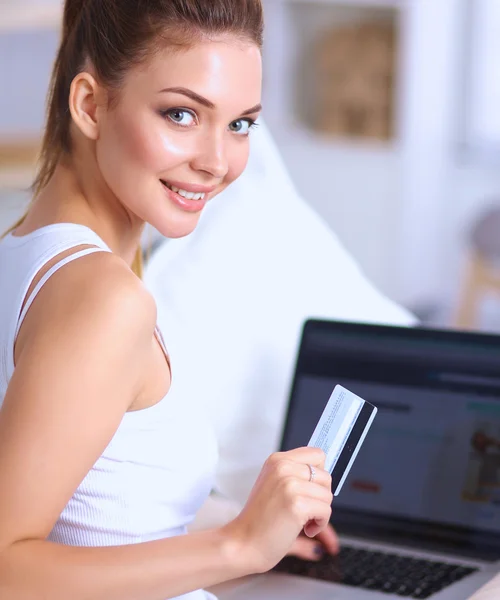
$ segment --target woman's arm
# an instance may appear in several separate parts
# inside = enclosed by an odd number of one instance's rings
[[[159,600],[238,575],[242,572],[236,563],[239,553],[232,550],[229,536],[217,531],[144,544],[104,548],[78,548],[48,543],[45,539],[75,490],[112,438],[125,412],[141,391],[153,347],[153,333],[156,315],[153,302],[124,268],[107,255],[92,255],[59,272],[46,284],[33,304],[23,326],[23,346],[0,413],[0,595],[3,600],[62,599]]]
[[[38,600],[47,598],[57,600],[161,600],[245,575],[252,571],[252,565],[246,564],[241,551],[228,533],[221,529],[139,544],[114,547],[92,548],[79,548],[59,545],[40,540],[27,540],[14,542],[0,554],[0,597],[4,600]]]
[[[58,545],[45,541],[71,496],[107,446],[127,410],[141,394],[153,349],[153,333],[156,317],[154,304],[142,287],[109,256],[92,255],[55,274],[43,288],[29,312],[21,332],[16,368],[0,412],[0,597],[5,600],[162,600],[250,573],[268,570],[283,556],[304,526],[314,536],[329,523],[331,496],[329,475],[322,470],[325,455],[316,449],[307,448],[271,457],[264,467],[247,506],[235,520],[220,529],[153,542],[116,547],[81,548]],[[308,462],[318,467],[315,482],[309,482]]]

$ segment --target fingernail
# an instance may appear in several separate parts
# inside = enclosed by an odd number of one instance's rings
[[[320,557],[324,555],[324,548],[320,545],[316,545],[314,548],[314,553],[315,555]]]

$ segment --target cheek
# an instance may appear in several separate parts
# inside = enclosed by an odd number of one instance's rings
[[[152,119],[147,123],[132,124],[124,133],[121,143],[127,148],[132,160],[138,165],[143,167],[153,174],[158,175],[189,160],[192,152],[191,146],[180,132],[170,131],[159,117],[156,121]]]
[[[161,134],[145,122],[128,120],[123,119],[116,122],[109,127],[109,141],[113,148],[108,147],[108,151],[114,152],[115,156],[119,156],[122,164],[122,170],[125,171],[125,167],[134,170],[136,175],[138,170],[144,170],[153,173],[161,169],[162,156],[166,154],[167,150],[165,149]]]
[[[248,162],[250,146],[248,145],[251,143],[248,139],[243,141],[239,140],[232,146],[228,163],[228,171],[226,179],[228,185],[237,179],[242,174],[246,167]]]
[[[130,205],[130,198],[138,193],[144,185],[144,174],[152,160],[153,154],[148,138],[137,124],[124,122],[116,118],[110,118],[101,125],[99,138],[96,145],[96,158],[99,170],[104,182],[116,197],[125,205]]]
[[[129,185],[136,189],[140,186],[145,184],[145,178],[149,178],[151,183],[156,183],[161,173],[186,161],[190,149],[172,132],[168,132],[166,127],[161,118],[154,115],[148,115],[142,118],[130,119],[118,113],[106,125],[103,129],[98,148],[100,164],[103,168],[103,175],[112,177],[119,176],[124,184]]]

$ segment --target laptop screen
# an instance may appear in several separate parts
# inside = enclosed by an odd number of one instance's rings
[[[339,532],[382,540],[415,544],[421,547],[493,559],[500,558],[500,337],[465,333],[316,321],[309,321],[305,326],[294,379],[282,445],[284,450],[306,445],[335,385],[340,384],[377,406],[379,411],[339,495],[334,499],[332,519]]]

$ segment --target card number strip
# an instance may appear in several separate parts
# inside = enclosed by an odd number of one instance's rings
[[[332,487],[336,496],[339,492],[341,487],[350,469],[350,462],[353,462],[358,448],[364,439],[376,413],[376,409],[370,404],[365,402],[363,407],[354,425],[338,459],[333,469],[332,476]]]

